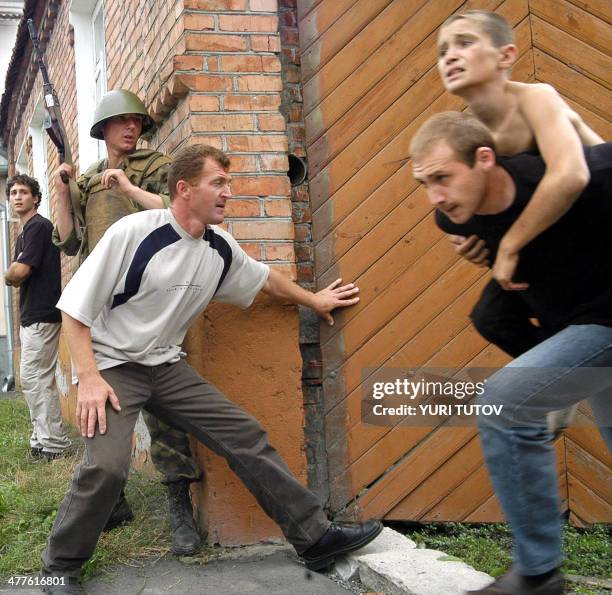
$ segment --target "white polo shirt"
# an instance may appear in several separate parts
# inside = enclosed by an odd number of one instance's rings
[[[170,209],[157,209],[140,212],[123,218],[111,226],[65,288],[56,307],[91,328],[93,347],[99,369],[106,369],[127,362],[136,362],[149,367],[178,360],[182,342],[189,326],[212,300],[247,308],[268,279],[269,267],[249,257],[229,233],[215,226],[209,225],[203,237],[195,239],[177,223]]]

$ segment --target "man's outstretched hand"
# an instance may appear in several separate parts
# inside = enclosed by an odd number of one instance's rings
[[[359,297],[354,297],[359,292],[359,288],[352,283],[345,285],[340,285],[343,279],[337,279],[327,287],[314,294],[314,303],[312,307],[315,312],[320,316],[325,319],[330,326],[334,324],[334,320],[330,313],[334,308],[351,306],[355,304],[359,301]]]

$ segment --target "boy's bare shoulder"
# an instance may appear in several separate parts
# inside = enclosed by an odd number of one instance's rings
[[[521,106],[534,101],[539,101],[544,97],[552,99],[562,99],[554,87],[546,83],[524,83],[516,81],[508,81],[507,86],[507,91],[515,96]]]

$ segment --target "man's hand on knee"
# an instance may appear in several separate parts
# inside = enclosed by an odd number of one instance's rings
[[[97,423],[101,434],[106,433],[106,402],[109,400],[113,409],[120,412],[121,408],[118,399],[111,386],[104,380],[98,371],[79,377],[76,414],[76,420],[81,432],[82,436],[91,438],[94,436]]]

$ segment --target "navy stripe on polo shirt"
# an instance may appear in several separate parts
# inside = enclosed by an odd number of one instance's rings
[[[218,291],[232,264],[232,250],[228,242],[221,236],[215,233],[211,228],[207,228],[204,235],[203,240],[209,242],[210,247],[217,251],[224,261],[223,270],[214,293]]]
[[[125,303],[138,293],[144,272],[148,264],[156,253],[181,239],[180,235],[172,227],[169,223],[150,233],[141,243],[137,249],[127,274],[123,293],[115,295],[111,306],[111,310]]]

